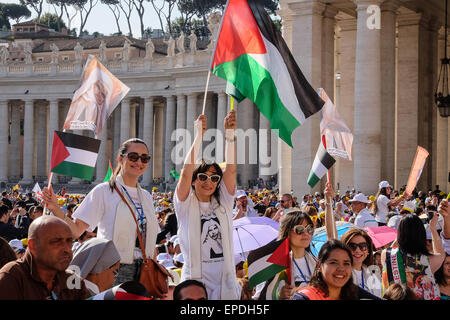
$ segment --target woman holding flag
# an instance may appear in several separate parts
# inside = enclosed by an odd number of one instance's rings
[[[146,144],[142,139],[133,138],[124,142],[119,149],[117,159],[117,166],[110,181],[99,184],[88,194],[73,215],[73,220],[67,217],[58,205],[56,196],[51,186],[43,189],[43,199],[48,208],[56,216],[67,222],[72,231],[74,238],[78,238],[86,230],[91,231],[98,227],[97,237],[113,241],[120,254],[120,266],[115,284],[119,284],[128,281],[139,281],[139,266],[142,259],[142,252],[137,240],[137,226],[130,210],[130,206],[137,221],[139,229],[142,235],[146,256],[150,258],[154,256],[155,245],[159,227],[154,211],[152,196],[149,192],[141,188],[138,182],[139,177],[146,171],[151,158]]]
[[[185,260],[181,276],[181,281],[192,279],[202,281],[205,285],[210,300],[240,300],[240,284],[237,282],[234,261],[232,233],[232,216],[234,197],[236,190],[236,147],[234,131],[237,125],[236,116],[236,110],[231,110],[224,120],[225,138],[225,156],[226,166],[223,172],[217,163],[208,164],[204,161],[197,161],[204,133],[206,129],[206,116],[202,113],[195,122],[195,136],[193,144],[186,157],[176,189],[174,197],[174,205],[178,223],[178,233],[181,247]]]

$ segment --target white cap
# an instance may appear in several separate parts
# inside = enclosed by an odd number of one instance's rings
[[[9,245],[12,247],[15,252],[16,252],[21,249],[24,249],[22,241],[18,239],[14,239],[10,241],[9,240]]]
[[[245,260],[241,253],[237,253],[239,254],[235,254],[235,265],[239,264],[241,262],[245,261]]]
[[[178,244],[179,246],[180,242],[179,238],[176,238],[174,242],[173,241],[173,245],[174,249]]]
[[[174,243],[177,238],[178,240],[178,235],[173,235],[169,240],[169,242]]]
[[[248,196],[247,195],[244,190],[237,190],[235,196],[236,199],[246,196],[244,197]]]
[[[410,200],[412,201],[405,201],[405,203],[404,203],[402,208],[401,211],[405,210],[412,213],[415,211],[416,205],[416,201],[414,200]]]
[[[393,187],[386,181],[381,181],[379,184],[379,189],[388,187],[391,188]]]
[[[368,204],[369,202],[368,198],[362,193],[360,193],[356,194],[353,198],[354,199],[349,200],[349,202],[360,202]]]

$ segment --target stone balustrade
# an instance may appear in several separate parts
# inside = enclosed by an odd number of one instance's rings
[[[130,72],[134,73],[163,70],[170,68],[197,67],[206,67],[209,63],[212,52],[207,49],[202,51],[198,51],[194,54],[188,53],[180,53],[173,57],[161,56],[157,56],[152,59],[138,58],[125,61],[119,59],[103,61],[104,66],[113,73],[125,73]],[[11,62],[4,65],[0,65],[0,78],[9,77],[25,77],[40,76],[44,74],[53,75],[76,75],[81,74],[85,61],[61,61],[56,64],[35,61],[31,65],[24,62]]]

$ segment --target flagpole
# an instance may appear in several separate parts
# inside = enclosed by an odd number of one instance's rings
[[[49,189],[51,185],[53,174],[54,173],[50,171],[49,175],[48,188]],[[47,215],[47,205],[45,204],[43,212],[44,215]]]
[[[333,211],[332,202],[329,202],[328,204],[332,211],[332,215],[331,216],[333,227],[333,231],[334,239],[338,239],[338,237],[336,225]],[[330,187],[331,185],[330,171],[328,170],[327,170],[327,183]],[[326,148],[327,150],[325,135],[322,135],[322,141],[326,151]],[[328,199],[325,200],[328,201]]]
[[[210,75],[211,75],[211,71],[209,69],[206,83],[204,98],[203,101],[203,107],[202,114],[205,114],[205,110],[207,94],[208,89],[209,85]]]

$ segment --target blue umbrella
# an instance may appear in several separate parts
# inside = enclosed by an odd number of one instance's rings
[[[310,247],[312,253],[317,257],[320,250],[322,246],[328,239],[326,233],[326,227],[323,227],[316,229],[312,238],[311,244]],[[336,222],[336,226],[338,237],[339,240],[347,230],[357,227],[353,224],[348,222],[341,221],[337,221],[339,222]]]

